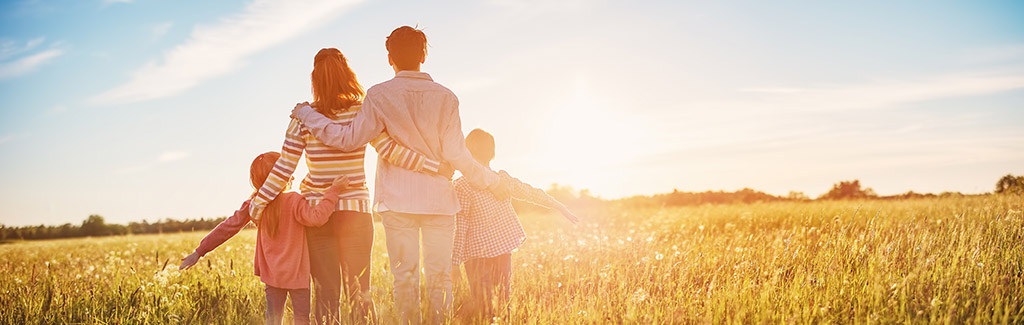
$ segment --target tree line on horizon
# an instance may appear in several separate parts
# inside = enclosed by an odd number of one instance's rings
[[[200,230],[211,230],[227,217],[177,220],[169,218],[152,223],[145,220],[141,222],[130,222],[126,225],[106,223],[102,216],[94,214],[88,217],[79,225],[68,223],[57,226],[48,226],[44,225],[17,227],[10,227],[0,224],[0,243],[12,240],[31,240],[110,236],[114,235],[171,233]]]
[[[669,193],[650,195],[641,195],[610,201],[589,195],[589,190],[574,191],[571,187],[555,184],[546,192],[570,207],[593,206],[614,202],[630,207],[687,206],[710,204],[725,204],[794,201],[833,200],[867,199],[878,200],[900,200],[941,197],[968,196],[960,192],[922,193],[911,191],[901,194],[880,196],[871,187],[863,187],[859,180],[854,180],[836,182],[829,191],[814,199],[801,192],[791,191],[783,197],[748,188],[744,188],[736,191],[720,191],[687,192],[676,190]],[[1015,176],[1011,174],[1002,177],[996,184],[994,194],[1024,195],[1024,176]],[[537,209],[528,203],[514,201],[515,209]]]
[[[639,196],[623,199],[625,203],[633,205],[656,205],[669,206],[715,204],[746,203],[784,201],[840,200],[859,199],[895,200],[958,196],[966,196],[959,192],[945,192],[938,194],[909,191],[901,194],[880,196],[871,187],[863,187],[859,180],[855,180],[836,182],[829,191],[814,199],[801,192],[793,191],[784,196],[778,196],[747,188],[733,192],[717,191],[693,192],[682,192],[675,190],[670,193],[647,196]],[[1016,176],[1009,174],[1001,178],[996,184],[994,194],[1020,195],[1024,194],[1024,176]]]
[[[647,196],[643,195],[614,200],[607,200],[593,195],[586,189],[576,190],[569,186],[553,184],[546,192],[554,198],[572,208],[598,208],[611,203],[619,203],[629,207],[686,206],[709,204],[724,204],[795,201],[867,199],[886,200],[898,200],[958,196],[966,196],[959,192],[944,192],[939,194],[910,192],[880,197],[872,188],[862,186],[859,180],[837,182],[829,191],[813,200],[802,192],[792,191],[784,196],[778,196],[747,188],[732,192],[724,191],[686,192],[676,190],[672,192]],[[40,225],[36,226],[10,227],[0,224],[0,243],[16,240],[33,240],[137,234],[171,233],[212,229],[228,217],[177,220],[169,218],[152,223],[145,220],[141,222],[130,222],[126,225],[116,224],[107,224],[101,215],[91,215],[79,225],[68,223],[57,226]],[[1006,175],[997,181],[994,193],[1000,195],[1024,195],[1024,176]],[[536,210],[541,209],[529,203],[513,200],[514,208],[519,211]]]

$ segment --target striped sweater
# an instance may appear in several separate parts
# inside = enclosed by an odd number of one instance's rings
[[[315,206],[320,200],[335,178],[344,175],[350,179],[349,187],[340,193],[337,210],[347,210],[367,213],[371,211],[368,189],[365,184],[364,159],[365,145],[351,152],[345,152],[325,144],[310,133],[297,119],[293,119],[287,129],[281,155],[267,179],[258,191],[250,206],[250,214],[253,219],[259,219],[264,209],[283,189],[290,179],[304,150],[309,172],[300,185],[299,190],[311,206]],[[369,143],[376,149],[379,159],[402,168],[429,174],[436,174],[440,163],[395,142],[385,131]],[[354,119],[361,106],[354,106],[348,110],[337,114],[333,121],[347,123]]]

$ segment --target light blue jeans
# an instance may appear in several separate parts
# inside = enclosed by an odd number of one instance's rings
[[[400,324],[420,324],[420,296],[419,292],[420,274],[419,269],[421,233],[423,245],[423,266],[426,282],[427,309],[429,313],[426,323],[437,324],[444,322],[446,318],[451,315],[453,298],[450,274],[452,266],[451,260],[455,230],[454,215],[431,215],[409,214],[386,211],[381,213],[391,269],[394,279],[394,294],[397,313]]]

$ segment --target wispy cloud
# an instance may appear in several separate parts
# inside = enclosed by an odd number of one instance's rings
[[[52,43],[50,49],[45,50],[26,55],[22,55],[31,52],[45,42],[45,38],[41,37],[27,41],[24,45],[18,45],[18,42],[11,40],[3,40],[0,44],[0,79],[5,79],[25,75],[65,53],[63,49],[59,48],[60,42]]]
[[[5,79],[24,75],[33,71],[42,65],[64,54],[64,50],[58,49],[52,49],[33,54],[11,62],[0,63],[0,79]]]
[[[114,171],[114,174],[123,175],[133,174],[150,169],[154,165],[150,164],[141,164],[143,165],[138,165],[121,168]]]
[[[27,41],[23,46],[18,45],[18,42],[8,39],[0,41],[0,60],[7,60],[7,59],[25,52],[31,50],[45,41],[44,36]]]
[[[502,8],[504,10],[512,10],[537,13],[548,12],[572,10],[578,10],[588,4],[588,1],[582,0],[555,1],[533,0],[490,0],[485,3]]]
[[[491,87],[498,84],[498,79],[491,77],[480,76],[470,77],[471,78],[460,79],[450,82],[452,89],[456,89],[460,93],[467,93],[486,88]]]
[[[0,144],[3,144],[12,140],[15,137],[12,135],[8,135],[0,137]]]
[[[124,4],[132,3],[135,1],[133,0],[102,0],[103,5],[109,5],[117,3],[126,3]]]
[[[966,62],[975,63],[991,63],[1018,62],[1024,61],[1024,44],[1013,44],[996,47],[973,49],[967,51],[963,58]]]
[[[164,22],[153,25],[150,31],[152,41],[156,41],[162,38],[173,27],[174,23],[172,22]]]
[[[134,102],[160,98],[177,94],[195,86],[206,80],[235,70],[245,65],[244,60],[254,54],[280,43],[333,18],[361,0],[351,0],[345,1],[325,0],[288,1],[280,0],[258,0],[251,3],[240,13],[223,18],[218,23],[196,26],[185,42],[166,52],[160,61],[151,61],[133,73],[130,81],[100,94],[90,99],[93,104],[108,104]]]
[[[753,88],[742,88],[738,90],[740,91],[749,92],[770,93],[782,94],[803,92],[808,89],[800,88],[773,87],[755,87]]]
[[[179,160],[186,158],[191,154],[189,152],[177,151],[168,151],[170,152],[165,152],[160,155],[157,162],[167,162]]]
[[[68,107],[64,105],[56,105],[50,109],[45,112],[46,117],[47,116],[55,116],[68,112]]]
[[[879,109],[891,108],[900,104],[946,98],[983,95],[1024,88],[1024,71],[1012,71],[1008,73],[968,73],[929,77],[912,80],[889,81],[863,84],[797,88],[787,87],[760,87],[739,89],[740,92],[763,94],[767,98],[758,98],[755,102],[742,103],[744,105],[762,108],[768,106],[789,110],[814,110]]]
[[[182,160],[190,156],[190,152],[180,151],[167,151],[160,154],[155,160],[135,165],[125,167],[114,170],[115,174],[123,175],[132,174],[152,169],[153,168],[158,165],[175,161]]]
[[[739,89],[739,91],[744,92],[758,93],[775,94],[790,94],[799,93],[805,91],[806,89],[797,88],[775,87],[757,87],[755,88],[747,88]]]
[[[813,164],[800,168],[810,170],[822,166],[821,174],[829,174],[828,170],[883,170],[885,166],[900,166],[924,163],[933,167],[945,162],[960,163],[968,160],[980,164],[1020,158],[1020,146],[1012,143],[1021,139],[1020,134],[997,129],[966,132],[963,124],[992,125],[991,117],[972,117],[975,107],[963,107],[937,114],[923,113],[920,103],[942,103],[949,99],[988,95],[1024,88],[1024,71],[1010,69],[1006,71],[977,71],[858,83],[840,84],[769,85],[739,89],[725,97],[709,97],[680,103],[681,109],[654,114],[643,124],[651,133],[663,137],[653,145],[637,142],[643,152],[630,162],[635,165],[653,166],[694,157],[712,157],[707,161],[770,161],[783,171],[794,161]]]

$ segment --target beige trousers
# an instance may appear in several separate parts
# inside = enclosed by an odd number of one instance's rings
[[[409,214],[388,211],[380,212],[385,230],[386,244],[390,262],[390,266],[394,279],[394,293],[396,310],[401,324],[420,324],[420,295],[419,291],[420,277],[420,242],[422,237],[423,265],[425,276],[428,315],[425,323],[438,324],[443,322],[451,315],[453,298],[450,275],[452,266],[451,260],[454,236],[454,215],[431,215]]]

